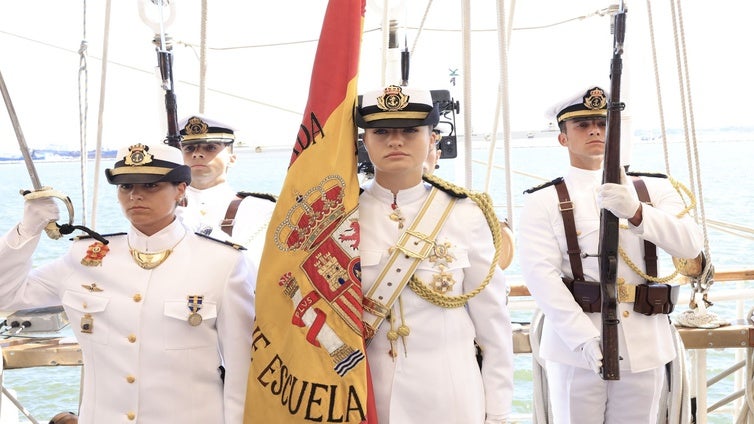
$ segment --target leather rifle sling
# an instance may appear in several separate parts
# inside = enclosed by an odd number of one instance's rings
[[[221,229],[229,236],[232,236],[233,227],[235,223],[235,217],[238,209],[243,199],[237,197],[231,201],[228,207],[224,218],[220,225]]]
[[[658,268],[657,263],[658,259],[655,244],[645,240],[644,243],[645,250],[644,257],[646,269],[646,274],[655,278],[658,274]],[[644,203],[651,205],[651,200],[645,183],[640,177],[632,177],[635,189],[636,189],[639,200]]]
[[[581,251],[577,241],[575,223],[573,210],[574,206],[570,198],[565,182],[561,180],[554,185],[559,199],[559,208],[563,220],[568,254],[574,280],[584,281],[583,269],[581,257]]]

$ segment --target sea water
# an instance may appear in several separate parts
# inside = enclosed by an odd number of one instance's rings
[[[751,177],[751,159],[754,155],[754,133],[715,132],[705,134],[695,145],[676,141],[669,144],[666,150],[659,141],[637,142],[631,151],[631,170],[666,172],[668,166],[673,177],[692,188],[690,174],[702,193],[697,214],[708,219],[754,229],[754,183]],[[555,133],[547,133],[529,139],[515,140],[508,149],[501,141],[493,150],[493,164],[489,183],[487,177],[490,142],[472,149],[472,187],[480,191],[488,184],[498,215],[502,218],[511,213],[514,232],[523,190],[562,175],[567,165],[567,150],[557,145]],[[104,168],[112,167],[112,161],[106,160],[101,164],[99,181],[94,178],[95,163],[91,160],[83,166],[78,162],[39,162],[36,167],[42,182],[70,196],[74,205],[74,223],[91,226],[101,233],[126,231],[129,227],[117,204],[115,189],[103,178]],[[18,399],[39,422],[46,422],[59,411],[77,411],[81,368],[77,367],[40,367],[4,371],[4,384],[14,390]],[[238,160],[229,173],[231,184],[238,190],[279,193],[290,158],[290,149],[237,149]],[[704,226],[713,262],[718,270],[752,267],[752,236],[740,237],[727,230]],[[0,167],[0,198],[5,203],[0,210],[0,234],[9,231],[23,215],[23,200],[18,190],[32,187],[24,163],[2,163]],[[518,423],[529,423],[532,409],[532,359],[530,354],[518,354],[515,359],[514,413]],[[43,237],[35,256],[36,266],[65,253],[69,244],[66,240],[51,240]],[[728,368],[734,361],[734,349],[708,351],[708,376]],[[437,175],[461,185],[463,181],[461,158],[441,160]],[[709,390],[708,405],[733,391],[733,379],[727,378]],[[736,319],[735,307],[730,304],[713,305],[712,311],[727,319]],[[732,414],[711,414],[707,422],[718,424],[733,422]],[[529,322],[533,311],[513,311],[512,320],[519,322]],[[736,290],[735,283],[717,283],[710,291]],[[516,259],[505,272],[514,280],[520,275]],[[510,183],[507,182],[506,151],[511,162]],[[96,214],[92,215],[95,186],[97,190]],[[66,209],[61,208],[61,220],[68,220]],[[749,301],[744,304],[744,312],[754,305]],[[685,305],[678,305],[676,313],[687,309]],[[2,409],[14,407],[5,402]],[[86,191],[82,191],[82,174]],[[507,205],[508,191],[512,201]],[[67,328],[63,335],[73,334]],[[27,421],[19,414],[22,423]]]

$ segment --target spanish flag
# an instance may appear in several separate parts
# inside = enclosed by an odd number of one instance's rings
[[[360,189],[356,171],[356,128],[352,117],[357,94],[357,79],[365,0],[330,0],[326,11],[314,63],[307,106],[297,134],[288,171],[269,226],[256,289],[256,317],[244,417],[245,424],[326,422],[333,423],[376,423],[363,337],[359,248],[358,198]]]

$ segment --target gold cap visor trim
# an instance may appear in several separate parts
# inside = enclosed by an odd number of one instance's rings
[[[579,117],[589,117],[596,116],[607,117],[607,111],[603,109],[599,110],[583,110],[568,112],[562,115],[558,118],[558,122],[562,122],[565,120],[571,119]]]
[[[415,119],[422,120],[427,118],[429,112],[376,112],[378,113],[369,114],[362,117],[365,122],[370,122],[378,120],[389,119]]]
[[[158,167],[140,166],[138,167],[121,167],[110,170],[110,174],[113,176],[128,174],[143,174],[166,175],[175,168]]]
[[[182,141],[205,140],[222,140],[222,142],[232,142],[235,138],[234,134],[228,133],[207,133],[205,134],[193,134],[182,136]]]

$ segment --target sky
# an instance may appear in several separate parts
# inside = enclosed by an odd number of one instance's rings
[[[89,147],[101,136],[104,146],[117,146],[136,141],[148,141],[166,134],[164,96],[156,75],[157,58],[152,40],[155,30],[140,20],[136,0],[112,0],[107,52],[108,66],[103,68],[106,1],[39,0],[34,2],[4,1],[0,22],[0,67],[29,146],[55,145],[79,146],[82,127]],[[412,52],[410,85],[434,89],[448,89],[461,103],[460,126],[468,119],[471,134],[488,134],[501,117],[496,107],[499,82],[504,74],[508,82],[510,127],[512,131],[537,131],[549,125],[543,111],[561,99],[594,84],[608,85],[612,49],[611,18],[592,14],[616,2],[600,0],[563,1],[555,0],[519,0],[504,16],[514,21],[507,51],[507,72],[501,71],[496,2],[492,0],[471,0],[471,48],[465,56],[460,32],[463,14],[457,1],[390,0],[388,7],[403,29]],[[313,57],[327,1],[323,0],[277,0],[273,2],[210,1],[206,29],[208,43],[204,113],[229,123],[239,129],[239,139],[252,146],[291,145],[306,101]],[[683,91],[693,108],[686,111],[699,129],[750,125],[754,84],[750,84],[744,40],[754,40],[754,27],[746,22],[754,10],[751,0],[681,1],[690,92]],[[646,2],[629,1],[622,93],[633,128],[650,128],[659,126],[659,111]],[[199,112],[201,16],[199,0],[172,0],[176,18],[166,30],[174,38],[174,75],[179,117]],[[681,128],[684,123],[671,18],[667,2],[652,2],[661,99],[667,128]],[[382,0],[368,0],[359,77],[360,91],[382,86]],[[16,139],[5,112],[0,115],[0,152],[13,151]],[[82,125],[79,97],[86,100],[87,121]],[[80,69],[85,69],[89,87],[79,89]],[[84,63],[78,53],[84,38],[88,49]],[[557,22],[568,22],[536,30],[524,28],[549,26]],[[146,0],[147,10],[154,12],[156,7]],[[417,30],[423,18],[426,22],[420,34]],[[468,90],[464,90],[465,75],[469,76]],[[98,116],[101,107],[103,112],[100,131]]]

